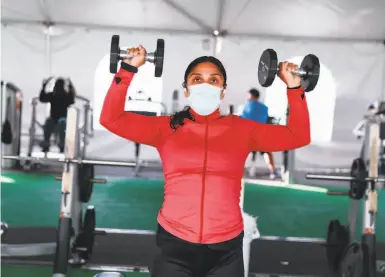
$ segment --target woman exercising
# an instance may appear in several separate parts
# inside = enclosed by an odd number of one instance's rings
[[[310,130],[308,110],[304,91],[300,86],[300,78],[290,73],[298,67],[285,61],[280,66],[280,78],[286,83],[290,114],[287,126],[265,124],[241,118],[235,115],[222,116],[218,109],[226,93],[227,79],[225,68],[217,58],[204,56],[196,59],[190,63],[185,72],[183,85],[189,106],[171,116],[150,117],[124,111],[127,90],[139,67],[145,63],[146,51],[143,46],[127,50],[133,57],[122,61],[120,70],[116,75],[105,98],[99,122],[110,131],[131,141],[156,147],[162,160],[165,181],[164,201],[158,215],[157,243],[162,253],[156,258],[151,272],[153,277],[178,277],[199,276],[244,277],[244,271],[242,247],[243,231],[243,221],[240,205],[240,192],[245,160],[251,151],[270,152],[287,150],[302,147],[310,143]]]

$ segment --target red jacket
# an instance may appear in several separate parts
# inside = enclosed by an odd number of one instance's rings
[[[106,96],[102,110],[100,120],[101,125],[117,135],[132,141],[156,147],[162,161],[165,180],[164,191],[164,201],[158,216],[158,222],[165,230],[178,237],[187,241],[197,243],[216,243],[229,240],[240,234],[243,229],[243,223],[241,211],[239,204],[240,200],[241,179],[243,175],[245,161],[250,151],[282,151],[301,147],[310,143],[310,130],[308,109],[303,89],[292,89],[287,92],[290,109],[290,114],[287,126],[269,125],[247,120],[234,115],[223,116],[217,111],[208,116],[201,116],[192,111],[195,121],[185,119],[185,125],[178,128],[176,132],[170,128],[170,116],[151,117],[124,111],[127,90],[135,74],[124,69],[120,70],[115,76],[120,82],[114,80]]]

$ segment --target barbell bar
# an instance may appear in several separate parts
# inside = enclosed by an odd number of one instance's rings
[[[347,176],[327,175],[308,174],[305,175],[306,179],[321,180],[340,181],[354,181],[358,180],[358,179],[351,176]],[[385,178],[373,178],[367,177],[366,176],[365,181],[370,181],[385,182]]]
[[[92,183],[96,183],[105,184],[107,183],[107,180],[106,179],[94,178],[90,178],[88,181]],[[62,180],[62,176],[55,176],[55,179],[58,180]]]
[[[30,157],[12,156],[8,156],[6,155],[1,158],[3,159],[14,160],[24,161],[39,162],[48,164],[55,163],[67,163],[86,164],[104,166],[108,166],[129,167],[136,167],[136,162],[115,161],[97,160],[79,159],[57,158],[58,159],[46,158]]]

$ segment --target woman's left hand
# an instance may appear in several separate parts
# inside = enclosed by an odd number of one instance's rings
[[[286,84],[288,88],[292,88],[301,86],[301,78],[298,76],[291,73],[292,72],[297,70],[298,66],[295,64],[284,61],[286,62],[281,62],[279,65],[279,78]]]

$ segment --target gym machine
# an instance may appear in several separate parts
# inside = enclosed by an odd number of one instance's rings
[[[21,90],[17,87],[11,83],[7,83],[1,80],[1,109],[0,107],[1,115],[1,140],[2,144],[1,149],[1,153],[4,155],[20,155],[21,141],[22,115],[23,103],[23,96]],[[1,166],[4,168],[14,168],[19,166],[19,161],[3,161]]]
[[[348,225],[344,226],[337,220],[332,220],[329,225],[327,237],[327,258],[330,269],[334,276],[371,277],[377,277],[377,272],[381,271],[380,264],[377,269],[376,250],[376,215],[378,211],[378,190],[383,189],[384,178],[380,178],[378,173],[379,149],[381,139],[380,132],[380,127],[382,123],[382,112],[378,112],[367,119],[365,123],[369,161],[367,170],[366,163],[361,157],[354,160],[351,166],[351,172],[350,177],[307,174],[306,179],[346,181],[350,181],[350,188],[348,192],[334,191],[329,191],[329,195],[348,195],[351,199],[351,206],[349,210]],[[356,241],[356,221],[358,216],[359,206],[361,199],[364,203],[363,208],[363,224],[361,241]]]
[[[81,136],[82,143],[81,151],[83,158],[85,156],[86,146],[89,142],[89,138],[93,137],[94,133],[93,126],[93,109],[91,105],[90,100],[86,98],[76,94],[75,99],[79,100],[83,102],[83,106],[82,110],[84,114],[83,117],[83,124],[79,128],[80,133],[81,131],[82,137]],[[29,139],[28,140],[27,156],[32,158],[33,154],[33,150],[35,145],[39,145],[40,141],[43,139],[43,135],[37,133],[37,129],[44,130],[44,124],[40,123],[37,118],[37,107],[39,103],[39,97],[35,97],[31,99],[32,110],[31,117],[31,121],[27,135]],[[57,144],[58,140],[58,136],[57,131],[54,131],[52,135],[51,142]],[[23,168],[28,171],[33,165],[27,161],[27,162],[23,164]]]

